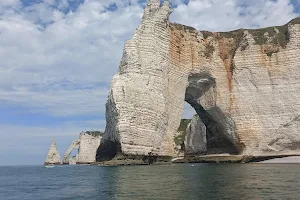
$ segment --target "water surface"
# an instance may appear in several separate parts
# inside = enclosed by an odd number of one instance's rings
[[[28,166],[0,167],[0,200],[43,200],[84,199],[97,199],[101,200],[112,199],[132,200],[137,199],[147,200],[148,199],[178,199],[191,200],[196,199],[207,200],[231,199],[229,200],[253,199],[257,200],[272,199],[278,199],[282,200],[293,199],[300,199],[300,165],[294,164],[183,164],[156,166],[130,166],[114,167],[92,166],[60,166],[48,169],[43,166]]]

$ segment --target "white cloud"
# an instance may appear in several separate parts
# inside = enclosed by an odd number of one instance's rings
[[[275,1],[271,0],[249,0],[245,1],[241,0],[190,0],[188,5],[182,4],[175,8],[171,18],[172,21],[192,26],[200,30],[221,31],[227,31],[240,28],[254,28],[277,25],[283,25],[293,18],[297,16],[293,11],[294,7],[289,0],[279,0]]]
[[[3,6],[14,6],[19,4],[21,2],[18,0],[1,0],[0,5]]]
[[[143,10],[136,0],[87,0],[73,12],[64,13],[62,9],[67,8],[71,1],[65,0],[56,1],[48,0],[23,8],[19,0],[0,0],[0,7],[0,61],[0,103],[19,105],[28,107],[34,112],[44,112],[51,115],[76,115],[101,113],[104,118],[105,103],[111,79],[117,71],[125,41],[130,38],[140,22]],[[176,22],[194,26],[198,29],[205,29],[215,31],[221,31],[230,30],[242,27],[249,28],[283,24],[297,15],[293,13],[293,7],[288,0],[263,0],[259,1],[253,0],[246,1],[236,0],[190,0],[188,5],[182,4],[183,0],[172,0],[173,4],[178,5],[171,16],[171,20]],[[119,8],[113,12],[105,9],[114,2]]]
[[[54,9],[50,6],[53,6],[52,3],[39,3],[23,8],[23,9],[21,14],[24,20],[28,20],[28,21],[41,23],[45,24],[53,22],[60,20],[64,17],[64,15],[61,11]]]
[[[0,17],[1,15],[1,14],[5,12],[8,13],[6,12],[11,12],[10,8],[11,9],[19,9],[21,4],[20,0],[1,0],[0,3]]]
[[[75,114],[91,114],[97,112],[104,113],[106,99],[110,82],[113,75],[117,70],[122,53],[124,42],[131,36],[141,20],[143,9],[137,5],[125,8],[123,1],[117,1],[118,8],[115,12],[105,11],[105,6],[114,1],[87,1],[79,7],[77,11],[65,14],[58,10],[53,9],[49,2],[36,4],[26,8],[19,12],[7,11],[1,16],[0,27],[1,36],[0,45],[0,57],[1,61],[0,68],[1,77],[0,82],[0,101],[11,102],[30,107],[34,110],[46,111],[50,114],[58,115]],[[51,23],[45,28],[39,23]],[[68,87],[62,86],[67,83]]]

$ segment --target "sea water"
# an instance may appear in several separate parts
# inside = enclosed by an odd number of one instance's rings
[[[291,199],[300,200],[300,165],[294,164],[173,164],[175,165],[147,166],[119,166],[115,167],[95,166],[58,166],[54,168],[47,168],[43,166],[22,166],[0,167],[0,200],[48,200],[87,199],[91,200],[96,199],[102,200],[111,199],[133,200],[138,199],[146,200],[151,199],[157,199],[166,200],[170,199],[197,200],[217,200],[221,199],[240,200],[244,199],[248,200],[252,199],[256,200],[273,199],[284,200]]]

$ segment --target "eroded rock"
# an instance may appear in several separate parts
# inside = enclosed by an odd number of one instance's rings
[[[58,165],[62,163],[61,160],[61,158],[58,150],[56,145],[56,141],[55,138],[54,138],[48,152],[47,157],[45,161],[44,165],[55,164],[53,165]]]
[[[84,132],[80,133],[79,139],[75,140],[69,147],[67,151],[64,156],[63,163],[66,164],[88,164],[96,162],[96,156],[97,150],[100,144],[100,141],[102,137],[102,133],[98,131],[86,131],[88,132]],[[75,156],[70,158],[70,156],[73,150],[78,151],[78,152]]]
[[[208,150],[211,149],[211,153],[217,153],[225,151],[232,154],[253,155],[271,155],[300,153],[300,140],[299,127],[294,119],[300,115],[300,106],[298,102],[300,97],[300,20],[296,19],[281,27],[253,30],[246,30],[242,29],[225,33],[199,31],[191,27],[169,22],[169,16],[172,10],[167,0],[161,7],[158,0],[151,0],[147,5],[142,22],[131,40],[125,44],[123,56],[118,72],[114,77],[111,84],[111,88],[106,106],[106,117],[107,123],[105,133],[98,151],[99,158],[111,159],[116,156],[146,156],[150,152],[159,157],[170,157],[174,155],[173,139],[177,132],[183,112],[185,100],[192,105],[206,127]]]

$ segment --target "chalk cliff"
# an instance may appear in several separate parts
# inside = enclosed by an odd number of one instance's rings
[[[169,158],[174,155],[174,137],[177,132],[183,113],[185,101],[189,103],[195,110],[206,129],[207,150],[212,149],[211,153],[225,153],[249,155],[262,155],[295,154],[300,153],[300,19],[294,19],[286,25],[254,30],[241,29],[229,32],[215,32],[199,31],[191,27],[169,22],[169,15],[173,12],[167,0],[161,6],[159,0],[150,0],[145,10],[142,22],[131,39],[125,45],[123,55],[118,72],[113,78],[106,108],[106,129],[97,153],[97,161],[110,159],[116,156],[129,157],[146,156],[151,151],[155,156]]]
[[[94,163],[96,160],[96,156],[97,148],[99,147],[101,138],[102,137],[102,133],[98,131],[86,131],[88,132],[84,132],[80,133],[79,139],[75,140],[69,147],[67,151],[64,156],[63,161],[64,164],[87,164]],[[78,152],[74,158],[70,158],[70,154],[71,154],[73,150],[77,150]]]
[[[49,151],[47,155],[46,161],[45,161],[44,165],[54,164],[56,165],[61,164],[61,158],[58,150],[56,145],[56,141],[57,140],[53,139],[52,143],[49,149]]]

